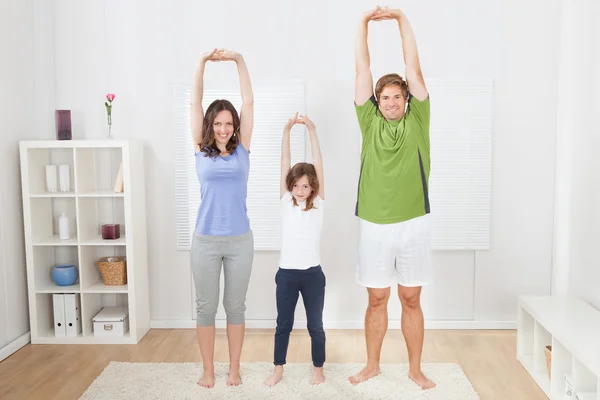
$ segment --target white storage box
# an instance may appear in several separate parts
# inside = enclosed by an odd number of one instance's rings
[[[105,307],[93,318],[94,336],[123,336],[129,329],[129,324],[127,307]]]

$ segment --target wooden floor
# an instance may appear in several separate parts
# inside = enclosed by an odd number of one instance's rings
[[[187,329],[151,330],[138,345],[27,345],[0,363],[0,399],[77,399],[101,372],[110,361],[155,362],[200,362],[201,358],[195,336],[195,330]],[[460,365],[482,399],[530,400],[548,399],[516,360],[516,331],[484,331],[426,330],[423,362],[454,362]],[[331,330],[327,332],[327,361],[334,363],[363,363],[366,357],[363,331]],[[272,361],[273,345],[273,330],[249,330],[246,336],[241,362]],[[401,331],[391,329],[384,340],[381,363],[407,362],[407,356]],[[310,362],[310,338],[305,330],[292,334],[288,354],[288,362]],[[227,342],[224,331],[218,331],[215,352],[215,362],[226,362],[228,358]]]

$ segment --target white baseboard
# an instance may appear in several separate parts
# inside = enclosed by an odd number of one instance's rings
[[[11,355],[30,342],[30,332],[27,333],[18,338],[0,349],[0,361],[2,361]]]
[[[454,330],[515,330],[517,325],[515,321],[487,321],[457,320],[455,321],[425,321],[425,329]],[[196,320],[153,320],[151,323],[151,328],[156,329],[192,329],[196,327]],[[364,329],[364,321],[339,321],[337,322],[324,322],[324,328],[332,330],[336,329],[345,330],[349,330]],[[251,329],[275,329],[277,323],[273,320],[246,320],[246,328]],[[389,320],[388,329],[400,329],[400,322],[397,320]],[[294,329],[302,329],[306,328],[306,321],[295,321],[294,325]],[[217,320],[215,326],[219,329],[226,327],[226,320]]]

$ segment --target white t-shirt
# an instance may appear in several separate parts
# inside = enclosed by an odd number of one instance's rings
[[[281,199],[282,223],[281,231],[282,235],[282,241],[279,267],[285,269],[307,269],[321,264],[320,257],[320,244],[324,205],[325,201],[317,195],[313,202],[313,208],[308,211],[304,211],[305,207],[305,202],[298,202],[298,206],[294,206],[292,195],[288,190]]]

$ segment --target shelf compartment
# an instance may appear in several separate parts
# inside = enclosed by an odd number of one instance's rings
[[[517,338],[517,353],[519,357],[526,358],[530,358],[532,362],[533,360],[534,332],[534,321],[533,317],[520,307],[518,313],[518,324],[519,326]]]
[[[574,356],[573,361],[573,386],[574,392],[578,395],[580,400],[582,398],[581,394],[588,398],[595,400],[599,389],[598,386],[598,377],[576,358]]]
[[[32,227],[32,237],[33,245],[39,245],[58,246],[67,244],[72,245],[77,244],[76,202],[74,198],[32,198],[30,204]],[[70,238],[66,240],[59,239],[59,218],[64,211],[69,220],[69,226]]]
[[[81,196],[99,196],[110,194],[114,189],[115,183],[123,156],[121,148],[76,148],[75,156],[77,171],[76,177],[77,185],[77,194]]]
[[[80,197],[77,200],[78,212],[80,216],[79,221],[80,242],[84,245],[124,245],[126,232],[124,209],[124,198]],[[101,230],[104,224],[120,224],[120,238],[115,240],[107,239],[102,239]]]
[[[101,311],[103,307],[110,306],[128,306],[128,295],[125,293],[83,293],[82,296],[83,301],[82,312],[82,320],[83,336],[88,337],[94,337],[93,326],[93,318]]]
[[[52,294],[39,293],[35,295],[36,307],[36,313],[37,335],[40,337],[53,338],[55,337],[54,328],[54,322],[53,299]]]
[[[58,197],[74,195],[75,191],[74,186],[74,175],[73,171],[74,161],[73,150],[66,148],[31,148],[27,150],[29,189],[29,194],[31,197],[44,196],[54,196]],[[70,181],[70,192],[64,193],[60,192],[58,165],[63,164],[69,165]],[[46,165],[57,165],[57,192],[48,192],[46,180]]]
[[[34,263],[35,291],[39,293],[63,293],[67,292],[72,293],[79,292],[80,288],[80,276],[76,284],[69,286],[59,286],[54,283],[51,276],[53,267],[58,264],[73,264],[80,273],[77,250],[76,246],[57,246],[53,247],[37,246],[33,250]]]
[[[80,263],[84,278],[82,288],[85,293],[128,293],[128,285],[116,286],[106,286],[103,282],[100,271],[97,265],[98,260],[104,257],[115,256],[126,256],[126,248],[123,246],[82,246],[80,250],[81,263]]]
[[[552,337],[548,331],[540,324],[536,321],[534,324],[534,369],[536,373],[544,375],[548,380],[548,387],[550,378],[548,374],[545,351],[546,347],[552,345]]]
[[[557,340],[554,337],[552,341],[551,372],[551,392],[555,397],[560,399],[565,396],[565,376],[572,376],[573,367],[573,358],[570,352]]]
[[[54,297],[52,293],[36,293],[37,337],[34,343],[55,342],[59,342],[68,343],[81,338],[83,334],[64,336],[56,336],[54,325]],[[79,297],[81,295],[70,291],[64,291],[60,293],[74,294]]]

